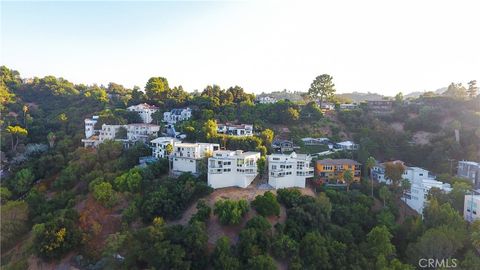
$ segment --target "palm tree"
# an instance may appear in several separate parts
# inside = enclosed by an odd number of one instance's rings
[[[26,117],[29,108],[28,107],[27,105],[24,105],[22,111],[23,109],[24,123],[25,128],[27,128],[27,115]]]
[[[51,148],[53,147],[56,139],[56,135],[52,132],[51,132],[47,135],[47,139]]]
[[[411,184],[409,180],[407,179],[402,179],[401,185],[402,195],[403,195],[405,204],[406,204],[406,198],[405,196],[407,191],[409,191],[411,187]],[[406,214],[406,205],[404,205],[404,217]]]
[[[349,192],[349,187],[353,182],[353,178],[354,180],[353,174],[351,170],[346,170],[343,174],[343,178],[345,182],[347,185],[347,192]]]
[[[383,205],[385,208],[386,204],[386,200],[391,196],[391,194],[388,188],[386,187],[388,186],[382,186],[379,190],[379,196],[383,201]]]
[[[369,176],[371,184],[371,195],[373,198],[373,182],[372,171],[371,169],[375,166],[376,162],[375,157],[374,159],[371,155],[367,160],[365,165],[368,171]]]

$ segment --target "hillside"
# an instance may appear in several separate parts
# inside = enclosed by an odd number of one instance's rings
[[[65,79],[51,76],[24,81],[17,71],[0,67],[2,180],[1,184],[1,269],[347,269],[414,269],[418,259],[433,253],[458,259],[464,269],[473,269],[480,264],[477,225],[468,225],[462,218],[464,194],[472,187],[469,181],[453,176],[452,160],[480,160],[480,96],[455,96],[459,91],[419,98],[409,102],[396,101],[389,112],[378,113],[366,106],[350,110],[333,110],[324,112],[313,102],[303,104],[285,100],[272,104],[254,104],[255,96],[236,86],[223,89],[213,84],[195,95],[178,86],[170,86],[165,77],[152,77],[146,84],[144,92],[112,83],[107,86],[74,84]],[[336,142],[349,139],[359,144],[359,150],[334,152],[329,158],[353,159],[365,165],[374,158],[381,162],[400,158],[407,163],[428,169],[453,186],[450,194],[433,191],[423,218],[404,205],[400,188],[370,181],[368,171],[362,165],[361,180],[355,181],[346,171],[333,187],[325,185],[314,176],[307,179],[303,188],[274,189],[266,183],[276,169],[268,167],[266,158],[273,153],[272,142],[275,137],[290,139],[305,153],[313,149],[301,143],[303,137],[326,137]],[[153,126],[164,132],[163,113],[178,108],[192,108],[190,117],[174,124],[185,136],[183,147],[187,148],[196,142],[218,144],[230,150],[254,151],[259,158],[256,162],[232,160],[234,164],[244,165],[255,178],[247,188],[230,187],[213,190],[208,184],[208,159],[212,151],[197,159],[196,174],[174,172],[171,160],[159,158],[139,167],[139,157],[152,157],[151,139],[132,141],[120,134],[101,142],[94,147],[84,147],[85,119],[98,116],[92,128],[122,126],[140,127],[142,117],[127,107],[144,103],[157,111],[151,114]],[[218,123],[253,124],[253,136],[219,135]],[[304,160],[289,166],[311,171],[307,155]],[[381,98],[375,94],[352,93],[352,98]],[[286,96],[295,97],[301,94],[284,92]]]

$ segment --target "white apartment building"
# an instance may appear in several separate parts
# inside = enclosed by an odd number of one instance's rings
[[[480,188],[480,163],[472,161],[467,161],[463,160],[458,162],[457,175],[457,176],[471,180],[475,188]]]
[[[188,120],[192,115],[192,111],[191,109],[187,107],[188,108],[174,109],[169,112],[164,112],[164,119],[163,121],[170,124],[174,124],[178,122]]]
[[[428,200],[428,194],[431,188],[437,188],[447,193],[451,191],[451,187],[450,184],[444,183],[433,179],[423,178],[425,179],[416,180],[411,183],[411,187],[410,192],[407,193],[403,199],[404,199],[408,206],[415,210],[418,213],[422,215],[424,207],[427,206]]]
[[[260,157],[260,152],[244,152],[241,150],[234,151],[226,150],[213,151],[213,156],[208,159],[208,185],[214,188],[220,188],[236,186],[238,187],[245,188],[251,184],[251,183],[258,174],[257,165],[257,161]]]
[[[99,134],[99,143],[103,143],[106,140],[114,140],[116,137],[117,132],[118,132],[121,127],[124,127],[124,125],[111,125],[103,124]]]
[[[411,183],[425,179],[430,179],[434,180],[436,178],[431,175],[429,171],[419,167],[409,167],[405,166],[403,161],[399,160],[391,161],[393,163],[398,163],[403,164],[405,168],[404,172],[402,176],[403,179],[407,179]],[[372,173],[373,179],[381,183],[391,184],[391,180],[385,175],[386,162],[384,163],[377,163],[372,169]]]
[[[152,114],[158,111],[159,108],[153,105],[150,105],[146,103],[141,103],[143,104],[140,104],[128,107],[127,110],[137,112],[141,118],[143,122],[143,123],[147,123],[147,124],[152,122]]]
[[[172,161],[172,171],[175,173],[190,172],[194,174],[198,173],[198,161],[204,158],[208,157],[212,155],[214,151],[219,150],[219,144],[203,143],[174,143],[174,150],[171,157]]]
[[[314,169],[311,165],[311,156],[304,154],[297,154],[294,152],[288,155],[280,154],[272,154],[267,157],[268,163],[269,178],[268,182],[274,189],[296,187],[305,188],[306,178],[314,177]]]
[[[169,137],[159,137],[155,139],[150,141],[150,143],[152,150],[152,156],[156,158],[167,158],[168,156],[166,152],[167,145],[171,144],[173,148],[174,144],[174,143],[181,142],[181,141],[175,138]]]
[[[253,125],[249,124],[240,124],[238,125],[227,123],[223,124],[217,124],[217,133],[235,136],[253,136]]]
[[[464,206],[464,219],[469,222],[472,222],[476,220],[480,220],[480,195],[465,195]]]

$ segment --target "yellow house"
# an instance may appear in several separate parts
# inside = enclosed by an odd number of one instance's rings
[[[317,160],[315,168],[316,174],[316,178],[322,182],[339,183],[344,183],[343,174],[346,170],[351,170],[353,175],[353,180],[357,182],[360,181],[361,175],[361,164],[354,160],[348,159],[326,159],[322,160]]]

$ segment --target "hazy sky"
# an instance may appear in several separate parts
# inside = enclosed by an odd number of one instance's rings
[[[258,93],[284,89],[306,91],[315,76],[326,73],[333,76],[339,92],[366,91],[392,95],[399,91],[405,92],[432,90],[448,85],[452,81],[466,83],[474,78],[480,81],[480,7],[477,1],[410,0],[392,1],[378,1],[364,0],[338,1],[307,2],[252,1],[244,2],[58,2],[1,2],[1,64],[17,70],[25,77],[52,75],[63,77],[76,83],[105,84],[112,81],[130,87],[136,85],[143,87],[151,76],[163,76],[168,78],[170,85],[181,85],[187,90],[202,89],[209,84],[218,84],[223,87],[240,85],[250,92]]]

